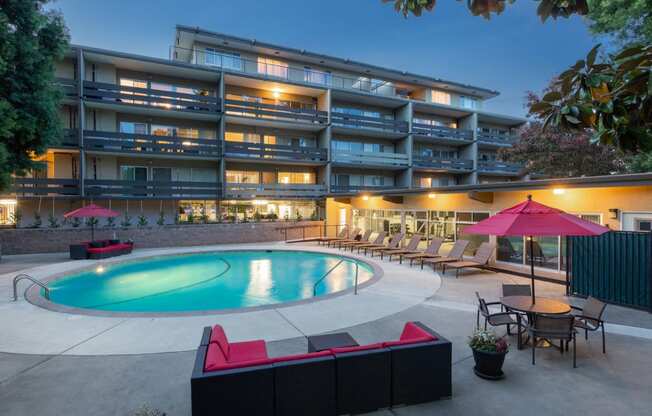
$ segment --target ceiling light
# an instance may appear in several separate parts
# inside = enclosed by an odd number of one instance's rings
[[[554,188],[553,190],[553,194],[556,195],[563,195],[565,193],[565,189],[561,188]]]
[[[428,198],[433,199],[437,198],[436,197],[436,194],[434,193],[429,193],[428,196]]]
[[[363,195],[362,198],[364,201],[368,201],[369,200],[369,196],[367,195]]]

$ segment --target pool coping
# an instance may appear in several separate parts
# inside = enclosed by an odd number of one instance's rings
[[[33,284],[24,289],[24,298],[32,305],[55,312],[67,314],[91,316],[96,317],[125,318],[153,318],[207,316],[214,315],[235,314],[274,309],[281,309],[294,306],[318,302],[350,294],[355,291],[355,286],[335,292],[306,299],[240,308],[230,308],[226,309],[170,312],[120,312],[68,306],[50,301],[40,294],[40,287]],[[345,254],[336,254],[319,250],[285,249],[280,248],[266,249],[247,248],[243,249],[234,249],[217,250],[213,249],[184,251],[166,254],[159,254],[127,259],[114,258],[99,260],[104,264],[126,264],[155,258],[179,256],[191,254],[217,253],[222,252],[264,251],[271,252],[275,251],[292,252],[319,253],[336,257],[343,257],[355,262],[362,263],[370,267],[373,273],[372,277],[366,281],[357,285],[358,291],[376,283],[385,275],[382,267],[374,261],[364,260]],[[47,284],[63,278],[75,273],[79,273],[97,268],[97,264],[83,266],[79,268],[52,274],[41,279],[41,283]]]

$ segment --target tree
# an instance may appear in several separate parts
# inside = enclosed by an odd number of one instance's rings
[[[586,131],[568,132],[555,127],[544,130],[541,122],[533,122],[521,130],[519,140],[511,147],[500,151],[501,159],[508,162],[514,162],[524,165],[529,172],[552,177],[569,177],[607,175],[625,170],[625,163],[620,153],[613,146],[602,146],[591,142],[591,133]]]
[[[52,144],[57,142],[61,136],[61,128],[58,113],[59,103],[62,95],[59,89],[54,83],[55,62],[62,59],[68,47],[69,36],[61,14],[44,11],[44,5],[50,0],[1,0],[0,5],[0,190],[6,189],[12,173],[22,174],[27,170],[38,165],[32,160],[35,155],[41,154]]]
[[[593,34],[600,35],[604,34],[612,36],[625,44],[634,42],[649,43],[652,41],[652,0],[588,0],[589,9],[587,16],[589,23],[589,28]]]
[[[590,129],[593,133],[593,141],[613,145],[624,151],[634,153],[652,151],[652,44],[626,47],[604,62],[596,62],[599,45],[593,48],[586,57],[559,75],[545,95],[539,100],[531,101],[530,112],[544,121],[544,128],[550,125],[566,130],[578,132]]]
[[[539,4],[537,13],[544,22],[549,17],[568,17],[574,14],[585,15],[590,11],[586,0],[536,0]],[[516,0],[467,0],[467,7],[474,16],[482,16],[488,20],[492,13],[501,14],[504,10],[507,4],[513,4]],[[396,11],[402,13],[407,18],[411,13],[415,16],[420,16],[424,10],[431,11],[435,8],[437,0],[383,0],[384,3],[393,3]],[[459,2],[463,0],[456,0]]]

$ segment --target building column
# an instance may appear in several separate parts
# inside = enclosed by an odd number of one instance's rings
[[[477,125],[478,121],[477,113],[474,113],[458,121],[459,123],[458,128],[472,131],[473,142],[472,143],[461,148],[460,154],[460,158],[465,159],[473,160],[473,171],[465,176],[464,184],[478,184],[478,175],[477,171],[478,167],[478,155],[477,132]]]
[[[85,106],[83,97],[84,93],[85,68],[84,54],[82,48],[77,48],[77,62],[78,84],[78,124],[79,162],[79,183],[80,197],[85,197],[85,188],[84,184],[85,180],[86,164],[86,156],[84,148],[84,142],[85,116]]]

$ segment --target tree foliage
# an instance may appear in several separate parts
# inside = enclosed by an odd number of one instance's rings
[[[543,22],[550,17],[555,19],[559,17],[568,17],[575,14],[585,15],[589,12],[589,7],[586,0],[534,0],[539,3],[537,13]],[[466,0],[467,7],[474,16],[482,16],[488,20],[492,14],[501,14],[505,9],[506,5],[513,4],[516,0]],[[421,16],[424,10],[431,11],[436,7],[437,0],[383,0],[384,3],[393,3],[396,11],[402,13],[406,18],[411,14],[415,16]],[[456,0],[460,2],[464,0]]]
[[[652,40],[652,0],[588,0],[589,9],[587,16],[589,23],[589,27],[592,33],[598,35],[606,34],[612,36],[625,44],[634,42],[647,43],[649,44]]]
[[[58,110],[61,93],[54,83],[54,66],[56,61],[62,59],[68,46],[68,33],[61,15],[57,13],[47,12],[42,8],[49,0],[1,0],[0,5],[0,190],[7,186],[11,174],[15,172],[19,174],[35,166],[32,157],[43,153],[49,145],[58,141],[61,135],[61,129]]]
[[[625,162],[619,151],[611,146],[604,146],[592,143],[590,131],[568,132],[555,127],[544,130],[541,122],[533,122],[521,130],[519,140],[510,148],[501,150],[500,155],[501,159],[510,162],[514,162],[524,165],[529,172],[540,174],[551,177],[570,177],[605,175],[625,171]]]
[[[604,62],[596,62],[599,44],[589,52],[586,58],[581,60],[558,76],[547,93],[539,100],[533,101],[530,106],[530,113],[542,119],[544,123],[544,128],[550,125],[574,132],[589,129],[593,131],[593,140],[605,144],[614,145],[625,151],[633,152],[652,151],[652,45],[626,47]]]

